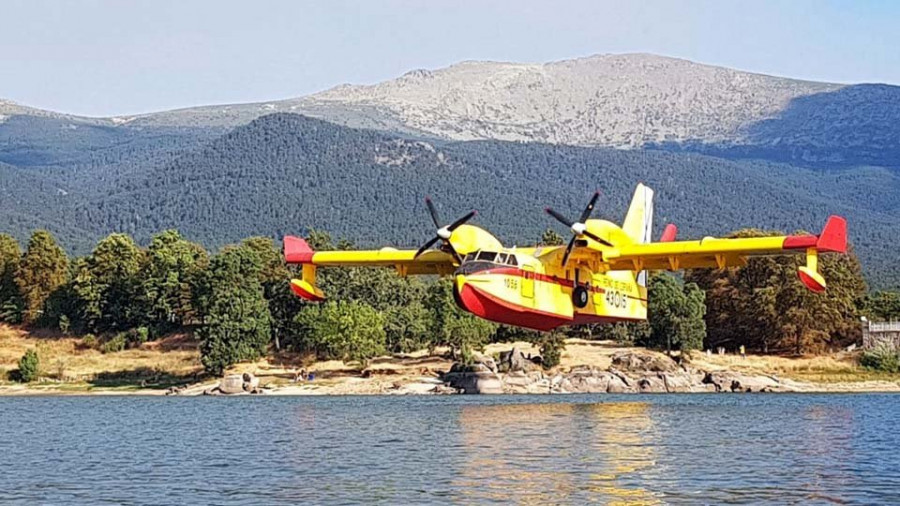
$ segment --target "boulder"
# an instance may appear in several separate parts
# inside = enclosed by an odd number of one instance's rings
[[[499,376],[495,373],[488,371],[480,371],[474,372],[465,371],[461,372],[450,372],[444,375],[444,380],[449,386],[466,394],[496,394],[503,393],[503,385]]]
[[[497,365],[500,372],[529,371],[539,369],[540,366],[536,364],[533,360],[528,358],[521,351],[516,348],[514,348],[507,352],[501,352],[499,357],[501,362]]]
[[[238,374],[229,374],[221,379],[217,388],[221,393],[228,394],[236,394],[244,392],[244,379],[242,375]]]
[[[498,367],[496,361],[492,357],[483,355],[475,355],[475,363],[479,363],[483,365],[490,371],[496,373],[498,372]]]
[[[658,376],[646,376],[639,379],[637,383],[638,390],[643,393],[666,393],[667,391],[665,380]]]
[[[703,379],[704,384],[712,385],[717,392],[754,392],[787,391],[792,389],[770,376],[744,374],[739,372],[725,371],[714,371],[707,372]]]
[[[657,354],[650,354],[630,351],[615,354],[612,358],[612,366],[623,371],[643,373],[644,372],[671,372],[679,369],[678,364],[670,358]]]

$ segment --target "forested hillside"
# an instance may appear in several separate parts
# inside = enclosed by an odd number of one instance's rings
[[[192,240],[214,247],[255,235],[276,237],[320,228],[367,246],[383,245],[416,246],[433,233],[421,199],[431,194],[446,218],[478,208],[477,222],[508,244],[529,242],[552,223],[542,211],[545,206],[576,212],[597,188],[604,194],[594,215],[620,222],[635,184],[641,180],[657,190],[656,213],[657,234],[666,221],[678,223],[682,237],[722,234],[744,227],[790,231],[801,229],[817,232],[830,213],[847,216],[852,237],[872,286],[895,286],[899,278],[890,244],[900,230],[900,180],[884,168],[817,171],[764,162],[735,162],[699,155],[487,141],[449,142],[414,140],[382,132],[352,129],[295,114],[269,115],[207,142],[209,133],[198,133],[192,142],[159,137],[155,143],[143,138],[109,148],[121,162],[105,160],[96,152],[82,165],[57,158],[55,164],[12,166],[12,157],[0,168],[1,232],[11,232],[23,241],[32,229],[46,226],[70,249],[84,254],[86,245],[113,231],[129,232],[144,244],[157,231],[176,227]]]

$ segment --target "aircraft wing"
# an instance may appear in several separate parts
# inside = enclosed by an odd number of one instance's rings
[[[284,240],[284,254],[286,262],[290,264],[302,264],[318,266],[372,267],[396,267],[403,274],[439,274],[452,273],[455,265],[452,255],[438,250],[428,250],[416,258],[416,250],[399,250],[391,248],[385,248],[377,250],[357,250],[315,251],[310,248],[306,241],[298,237],[286,236]]]
[[[284,253],[285,261],[290,264],[301,264],[303,268],[303,278],[291,280],[291,288],[298,295],[308,300],[323,300],[325,295],[315,286],[316,267],[340,266],[349,267],[394,267],[400,275],[451,274],[456,266],[454,258],[451,254],[438,250],[428,250],[415,258],[416,250],[399,250],[391,248],[385,248],[378,250],[357,250],[315,251],[301,238],[290,236],[284,236]]]
[[[808,264],[806,269],[801,268],[801,279],[816,292],[819,284],[825,286],[817,272],[815,259],[818,253],[830,252],[845,253],[847,248],[846,221],[839,216],[831,216],[820,235],[799,235],[745,238],[706,238],[696,241],[674,241],[625,245],[603,252],[603,261],[613,270],[674,270],[694,268],[720,268],[743,265],[748,257],[797,253],[807,255]],[[804,277],[804,273],[812,279],[812,284]]]

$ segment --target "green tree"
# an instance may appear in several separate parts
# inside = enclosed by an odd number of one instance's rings
[[[383,315],[370,306],[357,301],[329,301],[319,305],[306,307],[296,315],[297,325],[301,329],[304,346],[307,350],[314,351],[320,359],[328,359],[365,362],[369,359],[385,352],[386,334],[384,329],[385,319]]]
[[[388,351],[407,353],[429,347],[428,337],[431,323],[431,315],[422,301],[414,301],[407,305],[389,307],[384,311],[386,340]]]
[[[219,375],[230,365],[241,361],[258,359],[266,350],[270,334],[270,316],[259,278],[261,263],[259,256],[250,249],[237,247],[226,249],[211,259],[209,271],[198,284],[204,294],[208,294],[206,301],[206,317],[196,333],[201,341],[201,362],[208,373]]]
[[[59,247],[52,235],[47,230],[38,230],[32,234],[25,252],[20,261],[15,275],[15,280],[23,305],[23,321],[27,323],[34,323],[43,313],[45,304],[50,295],[66,283],[68,275],[68,259],[63,249]]]
[[[115,233],[103,239],[98,243],[91,255],[81,262],[73,283],[73,290],[79,300],[80,318],[86,328],[92,332],[107,330],[123,330],[139,323],[143,318],[139,303],[141,280],[139,274],[144,266],[146,257],[144,252],[136,245],[131,237],[125,234]]]
[[[5,321],[9,323],[18,323],[21,318],[21,300],[19,296],[19,289],[15,281],[15,276],[22,254],[18,242],[11,236],[4,234],[0,234],[0,321]]]
[[[542,234],[540,239],[538,243],[539,246],[549,246],[562,245],[566,243],[565,239],[559,234],[554,230],[548,227]]]
[[[294,317],[305,303],[290,290],[290,280],[296,274],[285,262],[281,252],[276,248],[273,239],[262,237],[253,237],[242,241],[239,247],[251,249],[260,257],[261,263],[259,278],[272,320],[271,325],[271,339],[276,348],[280,350],[283,345],[291,345],[290,338],[298,332],[294,327]]]
[[[455,355],[467,363],[471,362],[473,352],[482,350],[496,330],[497,326],[492,323],[476,317],[459,309],[453,296],[453,286],[451,280],[441,279],[429,286],[425,300],[426,307],[431,313],[431,348],[438,346],[449,346]]]
[[[209,255],[202,246],[186,240],[175,230],[167,230],[154,236],[148,249],[146,267],[141,273],[140,292],[141,320],[161,332],[194,322],[197,316],[194,304],[195,298],[192,290],[198,277],[209,266]]]
[[[668,352],[674,349],[685,351],[701,348],[706,332],[706,326],[703,318],[705,313],[704,292],[694,283],[682,284],[677,278],[665,273],[651,275],[648,288],[649,305],[648,310],[649,336],[645,341],[637,343],[653,348],[664,349]]]
[[[638,322],[619,322],[612,324],[598,324],[589,326],[591,330],[591,337],[595,339],[604,340],[612,340],[620,344],[630,346],[636,343],[646,342],[649,340],[651,331],[649,323],[643,320]]]
[[[860,308],[860,312],[865,316],[871,320],[884,321],[889,321],[900,320],[900,292],[892,291],[876,291],[865,296],[861,301]]]
[[[28,349],[18,363],[18,379],[23,382],[30,382],[36,380],[39,374],[40,364],[39,356],[36,350],[32,349]]]

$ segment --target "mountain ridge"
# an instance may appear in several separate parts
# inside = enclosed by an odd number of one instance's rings
[[[603,54],[543,63],[496,62],[469,60],[438,69],[414,69],[394,79],[368,85],[343,84],[307,96],[257,103],[212,105],[111,118],[82,118],[17,106],[20,112],[112,127],[214,128],[222,131],[276,112],[298,113],[348,126],[450,140],[500,140],[628,149],[647,147],[698,152],[733,158],[758,158],[792,162],[807,166],[900,165],[900,87],[881,84],[836,84],[780,77],[643,53]],[[11,108],[0,104],[0,115],[10,116]]]

